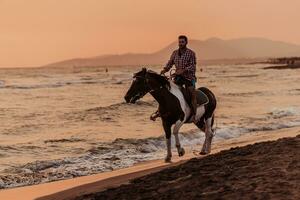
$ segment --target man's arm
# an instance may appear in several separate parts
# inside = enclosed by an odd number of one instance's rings
[[[172,67],[174,64],[175,55],[175,51],[174,51],[171,56],[169,60],[166,65],[161,72],[161,73],[165,73],[169,71]]]

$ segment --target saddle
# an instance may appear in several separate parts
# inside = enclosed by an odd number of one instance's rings
[[[198,89],[196,89],[196,93],[197,105],[202,106],[200,105],[204,105],[208,103],[209,103],[209,99],[205,93]],[[191,96],[187,90],[184,87],[180,87],[182,93],[185,99],[188,103],[190,106],[191,104]]]

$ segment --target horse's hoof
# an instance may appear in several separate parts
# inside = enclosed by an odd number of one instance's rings
[[[180,150],[178,152],[179,157],[184,156],[185,152],[184,148],[180,148]]]
[[[168,155],[165,159],[166,164],[167,163],[171,162],[171,157],[169,156]]]
[[[207,155],[208,153],[204,151],[202,151],[198,154],[203,155]]]

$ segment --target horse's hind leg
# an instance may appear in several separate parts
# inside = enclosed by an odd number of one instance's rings
[[[182,148],[180,143],[178,134],[179,130],[184,123],[185,122],[183,122],[179,120],[175,123],[173,130],[173,133],[175,137],[176,146],[178,153],[179,156],[182,156],[186,153],[185,152],[184,148]]]
[[[209,154],[211,151],[211,146],[212,140],[214,135],[213,134],[212,125],[213,127],[213,114],[212,117],[208,118],[205,122],[205,139],[202,149],[200,153],[202,155]]]

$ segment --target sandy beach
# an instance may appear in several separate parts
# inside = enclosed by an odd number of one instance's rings
[[[81,177],[67,180],[59,181],[37,185],[3,190],[0,191],[0,199],[20,200],[39,199],[73,199],[80,196],[97,192],[102,191],[108,188],[115,187],[128,182],[134,178],[141,177],[173,166],[177,166],[184,163],[189,159],[193,158],[196,156],[191,152],[182,158],[175,158],[172,164],[167,164],[160,160],[151,161],[139,164],[132,167],[94,175]],[[294,128],[282,129],[265,133],[259,132],[255,132],[251,134],[242,136],[238,138],[231,139],[217,143],[213,146],[213,154],[217,153],[223,150],[229,149],[234,147],[243,146],[260,142],[275,140],[285,137],[294,137],[300,134],[300,130],[299,126]],[[200,155],[195,157],[200,158]]]
[[[230,150],[222,151],[214,155],[208,156],[201,159],[194,158],[183,164],[173,167],[133,180],[128,184],[116,188],[112,188],[105,191],[80,196],[72,199],[80,200],[103,199],[178,199],[279,199],[300,199],[300,174],[299,170],[300,162],[300,157],[299,153],[300,147],[300,134],[297,137],[280,139],[276,141],[271,141],[253,144],[242,147],[232,148]]]

